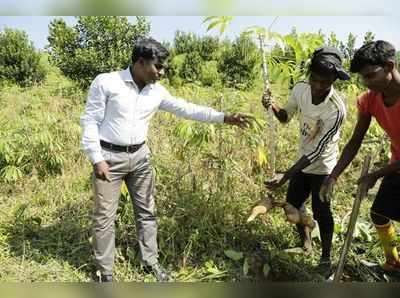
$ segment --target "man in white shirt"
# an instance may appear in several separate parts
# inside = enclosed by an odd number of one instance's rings
[[[133,202],[141,259],[149,271],[153,273],[158,281],[170,280],[167,272],[158,262],[157,227],[154,203],[154,182],[153,169],[150,163],[150,151],[145,143],[150,120],[158,109],[170,112],[181,117],[211,123],[224,123],[244,127],[249,124],[250,118],[242,114],[225,114],[208,107],[196,105],[174,97],[161,85],[157,82],[164,73],[165,61],[170,53],[158,42],[150,38],[136,42],[132,54],[132,63],[128,69],[98,75],[91,84],[84,113],[80,120],[83,128],[82,146],[94,168],[93,182],[95,198],[93,221],[94,256],[101,274],[100,282],[112,281],[115,245],[114,225],[122,181],[125,181]]]
[[[331,172],[336,163],[338,152],[338,143],[340,135],[340,129],[346,114],[345,106],[341,98],[332,85],[336,79],[348,80],[349,76],[343,69],[341,64],[342,58],[338,50],[332,47],[323,47],[316,50],[313,54],[309,70],[309,82],[300,82],[295,85],[287,104],[283,109],[272,102],[271,107],[277,119],[283,123],[289,122],[295,113],[299,110],[300,132],[300,138],[297,162],[280,177],[266,183],[267,188],[274,190],[290,180],[287,195],[287,202],[297,208],[301,208],[311,193],[313,216],[318,223],[320,231],[322,252],[320,262],[317,271],[324,275],[329,275],[331,268],[330,255],[334,224],[329,202],[321,202],[319,198],[320,187],[324,180]],[[298,224],[297,227],[304,244],[303,248],[308,252],[311,251],[311,245],[310,228]],[[267,107],[270,94],[264,94],[263,103]]]

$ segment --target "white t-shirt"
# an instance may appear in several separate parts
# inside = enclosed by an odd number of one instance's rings
[[[304,173],[324,175],[325,174],[330,174],[337,162],[338,148],[338,144],[340,136],[340,128],[346,115],[346,109],[342,99],[332,86],[330,91],[324,101],[317,105],[312,103],[311,86],[305,82],[299,82],[293,89],[287,104],[284,108],[288,115],[288,121],[290,121],[295,113],[299,110],[300,132],[300,137],[298,154],[300,159],[304,154],[312,164],[302,170]]]

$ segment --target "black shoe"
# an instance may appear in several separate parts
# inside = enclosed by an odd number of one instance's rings
[[[329,278],[332,272],[332,265],[330,259],[322,258],[321,258],[319,263],[318,265],[315,269],[316,273],[319,274],[325,278]]]
[[[158,282],[163,282],[170,281],[171,279],[168,273],[165,268],[164,268],[158,263],[155,264],[150,266],[145,266],[145,270],[148,272],[153,274]]]
[[[104,275],[102,274],[99,279],[99,282],[111,282],[113,281],[113,277],[112,274],[106,275]]]

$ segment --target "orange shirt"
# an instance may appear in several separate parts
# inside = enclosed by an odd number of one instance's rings
[[[358,109],[361,114],[373,116],[377,120],[378,124],[382,127],[390,139],[391,143],[391,158],[390,163],[400,161],[400,97],[394,105],[390,107],[385,107],[383,100],[382,95],[383,94],[369,90],[359,97],[357,103]]]

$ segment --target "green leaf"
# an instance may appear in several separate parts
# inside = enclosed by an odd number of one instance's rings
[[[33,217],[32,220],[34,222],[40,226],[42,222],[42,219],[39,217]]]
[[[318,225],[312,230],[311,235],[312,240],[314,238],[319,238],[317,239],[321,240],[320,237],[319,227]]]
[[[225,22],[221,24],[220,30],[220,34],[222,34],[225,30],[227,26],[227,23]]]
[[[364,222],[357,223],[357,227],[359,232],[359,237],[360,235],[363,240],[364,241],[371,241],[372,239],[372,237],[370,233],[370,227],[368,223]]]
[[[242,259],[243,258],[243,254],[242,252],[238,252],[233,250],[225,250],[224,252],[227,257],[233,260],[238,261]]]
[[[204,24],[205,23],[213,19],[219,18],[216,16],[209,16],[205,18],[202,23]]]
[[[217,20],[213,22],[208,25],[207,30],[208,31],[209,31],[215,27],[219,24],[221,23],[219,22],[221,21]]]
[[[258,146],[257,149],[257,163],[259,166],[263,166],[263,165],[267,164],[267,156],[265,152],[265,148],[262,147],[264,146]]]
[[[343,232],[342,226],[339,224],[335,224],[334,227],[334,233],[339,234]]]
[[[265,278],[268,276],[271,269],[270,265],[267,263],[265,263],[263,267],[263,274]]]
[[[244,259],[243,268],[243,272],[244,276],[247,276],[249,269],[249,267],[248,258],[246,258]]]

